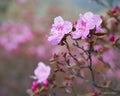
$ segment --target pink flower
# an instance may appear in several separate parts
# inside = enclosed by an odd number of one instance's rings
[[[40,83],[46,84],[48,77],[50,74],[51,68],[50,67],[45,65],[43,62],[40,62],[39,61],[38,66],[34,71],[35,76],[32,76],[33,79],[37,79],[37,82]]]
[[[120,52],[119,51],[112,48],[110,49],[107,50],[107,52],[106,50],[102,56],[104,57],[102,57],[104,62],[109,64],[111,68],[119,68],[120,66],[120,61],[119,56],[120,58]]]
[[[15,26],[12,28],[15,28],[15,31],[11,32],[14,33],[12,35],[16,41],[16,42],[23,43],[27,42],[28,41],[33,39],[33,35],[30,29],[26,24],[18,23],[13,25]]]
[[[47,57],[46,54],[46,50],[45,46],[39,45],[41,46],[36,46],[36,55],[40,58],[46,58]]]
[[[29,54],[37,56],[38,58],[45,59],[49,57],[49,55],[46,55],[46,52],[49,48],[49,46],[46,47],[42,45],[32,45],[30,46],[29,46],[28,50]],[[45,44],[44,43],[44,45],[45,45]]]
[[[27,1],[25,0],[17,0],[15,1],[19,4],[23,4]]]
[[[99,15],[96,15],[91,12],[88,12],[83,15],[81,13],[80,16],[79,20],[78,20],[76,25],[75,26],[76,30],[73,32],[72,33],[72,37],[73,39],[77,39],[82,38],[82,39],[86,38],[90,31],[91,30],[95,28],[98,29],[100,29],[100,26],[102,22],[102,20]]]
[[[56,44],[60,43],[65,34],[68,34],[71,30],[72,32],[72,23],[68,21],[64,21],[62,17],[60,16],[56,17],[54,20],[54,24],[52,26],[51,31],[51,35],[52,36],[48,37],[48,41],[49,41],[53,44],[55,45]]]
[[[17,50],[19,48],[20,44],[26,43],[31,40],[33,39],[33,35],[31,29],[26,24],[20,23],[8,22],[3,23],[0,27],[0,45],[8,51],[9,51]]]

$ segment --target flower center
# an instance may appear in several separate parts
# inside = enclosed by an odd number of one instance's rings
[[[58,33],[56,33],[60,36],[64,33],[62,32],[63,30],[63,25],[62,27],[61,25],[57,27]]]
[[[62,31],[63,30],[63,26],[58,26],[57,29],[58,31]]]
[[[79,30],[84,31],[85,31],[86,27],[86,22],[82,21],[81,22],[81,27],[80,25]]]

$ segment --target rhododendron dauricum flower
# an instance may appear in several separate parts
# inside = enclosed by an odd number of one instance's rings
[[[33,35],[31,29],[26,24],[22,23],[7,22],[3,23],[0,27],[0,45],[1,45],[8,51],[10,51],[18,49],[20,44],[26,43],[31,40],[33,39]]]
[[[34,71],[35,76],[32,76],[33,79],[37,79],[37,83],[41,83],[45,84],[49,82],[47,82],[48,77],[50,74],[51,68],[50,67],[45,65],[43,62],[39,62],[38,65],[38,66]]]
[[[49,41],[53,44],[55,45],[59,43],[60,43],[63,38],[65,34],[67,34],[72,31],[72,23],[68,21],[64,21],[62,17],[60,16],[56,17],[54,20],[54,24],[52,26],[51,31],[51,35],[52,36],[48,37],[48,41]]]
[[[99,15],[93,14],[92,12],[88,12],[83,15],[81,14],[80,13],[80,17],[75,26],[75,30],[76,29],[73,33],[72,31],[72,37],[73,39],[77,39],[82,38],[82,39],[86,38],[90,31],[91,30],[95,28],[100,30],[101,29],[100,26],[102,22],[102,20]]]

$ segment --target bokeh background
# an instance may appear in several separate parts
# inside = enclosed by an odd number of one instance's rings
[[[72,22],[77,19],[78,19],[79,14],[82,13],[89,11],[100,14],[101,15],[105,15],[106,10],[107,10],[115,6],[119,3],[119,0],[0,0],[0,44],[1,42],[0,49],[0,96],[29,96],[26,92],[27,89],[31,87],[31,81],[30,76],[33,75],[33,71],[37,65],[38,62],[41,61],[46,62],[44,63],[49,64],[49,60],[53,52],[58,52],[61,48],[56,47],[50,44],[47,40],[54,17],[59,16],[59,15],[68,20]],[[17,35],[13,36],[14,32]],[[27,31],[27,35],[25,35],[26,30]],[[99,5],[96,1],[100,2]],[[105,3],[100,3],[103,2]]]

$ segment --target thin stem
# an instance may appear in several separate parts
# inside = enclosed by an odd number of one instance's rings
[[[80,49],[87,55],[88,55],[88,51],[83,48],[84,47],[79,46],[79,44],[76,40],[74,44],[73,42],[73,45]]]
[[[75,58],[76,57],[71,54],[69,46],[67,41],[65,41],[65,44],[68,50],[68,54],[79,64],[80,64],[79,61]]]
[[[89,69],[91,74],[92,80],[90,80],[86,78],[84,77],[86,76],[83,76],[78,72],[75,70],[74,71],[70,65],[70,63],[69,58],[68,60],[66,56],[65,59],[65,60],[67,64],[70,68],[69,69],[71,73],[72,74],[76,76],[81,78],[87,82],[91,83],[94,87],[101,89],[106,89],[114,93],[114,91],[117,95],[118,93],[119,95],[120,91],[119,89],[115,89],[108,86],[106,86],[100,85],[95,82],[95,78],[94,74],[92,61],[92,57],[93,43],[91,37],[92,39],[92,35],[91,33],[90,37],[87,38],[90,40],[88,40],[90,44],[89,50],[88,51],[83,48],[79,46],[78,42],[76,40],[76,43],[73,43],[73,45],[80,49],[84,52],[85,52],[85,53],[88,57],[89,61],[89,65],[87,66],[79,66],[79,68],[88,68]],[[68,44],[66,40],[65,43],[65,44],[68,50],[68,54],[79,64],[80,64],[77,58],[75,56],[74,57],[70,51],[69,45]],[[72,95],[75,96],[77,95]]]
[[[71,86],[72,92],[72,96],[77,96],[73,87],[73,83]]]
[[[91,41],[90,43],[90,47],[88,52],[89,56],[88,54],[90,64],[89,67],[90,72],[91,70],[92,79],[95,83],[94,73],[92,67],[92,56],[91,55],[93,43]]]

